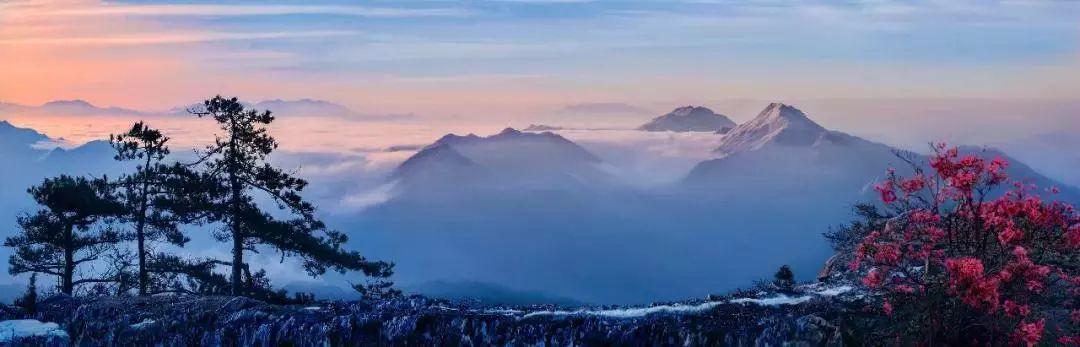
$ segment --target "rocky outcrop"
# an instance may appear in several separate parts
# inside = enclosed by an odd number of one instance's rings
[[[32,317],[43,322],[56,322],[64,329],[72,344],[80,345],[239,346],[296,345],[646,345],[840,345],[842,330],[836,321],[852,304],[842,299],[845,287],[808,291],[797,297],[760,293],[755,297],[727,300],[723,298],[632,308],[597,308],[562,310],[552,307],[499,308],[479,307],[416,296],[385,301],[327,302],[305,306],[279,306],[241,297],[208,297],[168,296],[148,298],[87,298],[53,297],[39,304],[39,312]],[[7,316],[1,320],[20,319],[13,311],[1,311]],[[29,342],[44,345],[51,343],[43,339]]]

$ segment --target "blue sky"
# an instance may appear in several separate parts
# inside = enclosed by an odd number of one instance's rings
[[[218,92],[254,98],[322,98],[374,112],[451,115],[489,111],[512,114],[585,102],[675,103],[726,99],[962,97],[1017,98],[1069,98],[1080,93],[1080,37],[1080,1],[640,1],[506,0],[502,1],[223,2],[173,1],[135,2],[66,1],[58,3],[16,2],[0,5],[0,48],[14,63],[0,70],[14,77],[0,81],[0,100],[31,103],[60,98],[84,98],[96,103],[148,108],[166,108]]]

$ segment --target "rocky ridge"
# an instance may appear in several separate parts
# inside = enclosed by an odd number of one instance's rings
[[[29,336],[0,343],[40,345],[151,345],[168,346],[209,345],[213,346],[320,345],[657,345],[843,345],[844,328],[839,317],[860,305],[859,297],[850,285],[803,285],[788,293],[763,290],[675,303],[657,304],[645,307],[602,307],[569,309],[550,306],[512,307],[479,306],[415,296],[382,301],[326,302],[308,305],[279,306],[241,297],[212,297],[166,296],[147,298],[76,298],[56,296],[39,303],[39,313],[28,316],[11,307],[0,307],[0,320],[29,319],[60,324],[64,332],[45,336]]]

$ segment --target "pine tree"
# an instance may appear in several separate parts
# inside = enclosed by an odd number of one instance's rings
[[[284,256],[295,256],[301,258],[306,271],[313,277],[332,269],[342,273],[348,270],[359,271],[374,277],[386,277],[391,274],[392,264],[367,260],[357,252],[340,249],[348,239],[343,233],[328,229],[314,214],[316,208],[299,195],[308,183],[268,164],[267,158],[277,147],[277,141],[267,133],[266,126],[275,120],[270,111],[258,111],[246,108],[235,98],[228,99],[218,96],[204,102],[201,110],[191,110],[196,116],[214,119],[221,131],[213,144],[207,147],[199,161],[204,172],[228,193],[205,206],[224,226],[215,236],[222,241],[232,241],[230,291],[232,295],[254,295],[251,291],[258,283],[259,277],[253,274],[244,261],[244,251],[254,251],[258,245],[272,246]],[[257,202],[255,193],[269,197],[278,207],[291,215],[292,219],[280,220],[263,211]]]
[[[214,259],[186,259],[173,255],[161,253],[150,257],[149,267],[152,278],[151,283],[158,287],[154,292],[161,293],[174,293],[196,295],[229,295],[232,285],[227,277],[214,271],[215,267],[224,263]],[[314,301],[313,295],[302,293],[295,293],[291,299],[284,290],[274,290],[270,285],[270,281],[265,272],[260,270],[246,277],[245,281],[245,295],[252,298],[275,304],[302,304]]]
[[[774,283],[780,290],[785,291],[791,291],[794,285],[794,276],[793,272],[788,265],[782,265],[779,269],[774,276]]]
[[[150,272],[148,264],[150,255],[148,241],[163,241],[180,247],[190,240],[179,228],[180,224],[198,221],[202,215],[197,211],[199,206],[204,206],[215,194],[199,175],[179,163],[166,164],[165,160],[170,152],[167,144],[170,139],[157,130],[138,121],[126,133],[110,136],[110,142],[117,151],[116,160],[138,162],[133,173],[122,176],[117,183],[120,188],[118,196],[126,205],[125,221],[132,224],[138,261],[138,295],[151,294]]]
[[[5,246],[14,248],[14,253],[9,259],[9,272],[13,275],[24,273],[40,273],[57,276],[61,293],[71,295],[75,287],[83,284],[111,282],[116,280],[102,277],[78,277],[78,266],[98,260],[109,248],[122,240],[121,234],[100,223],[123,212],[124,206],[112,197],[105,178],[87,178],[62,175],[55,178],[46,179],[39,185],[27,190],[42,208],[36,212],[19,216],[17,220],[22,233],[6,238]]]
[[[33,273],[31,275],[29,284],[26,291],[22,297],[18,298],[14,301],[14,305],[22,309],[26,314],[31,315],[36,314],[38,297],[36,284],[37,274]]]
[[[382,280],[375,280],[365,284],[363,283],[353,284],[352,286],[364,299],[379,300],[392,299],[402,296],[402,291],[393,287],[393,282]]]
[[[150,257],[148,265],[149,272],[152,277],[151,281],[155,286],[155,293],[171,293],[201,295],[227,295],[230,291],[228,278],[218,273],[214,272],[214,268],[223,262],[212,259],[186,259],[171,254],[159,253]]]

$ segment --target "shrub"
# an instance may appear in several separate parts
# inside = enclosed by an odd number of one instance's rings
[[[31,275],[29,284],[28,284],[26,292],[20,297],[15,299],[14,304],[15,306],[20,308],[27,314],[32,316],[37,313],[37,305],[38,297],[36,285],[36,273]]]
[[[914,174],[904,178],[891,169],[888,178],[875,187],[885,208],[878,220],[862,223],[867,233],[846,258],[850,260],[849,267],[861,275],[861,284],[873,295],[875,305],[866,309],[875,322],[865,338],[907,344],[998,344],[1033,345],[1046,342],[1079,343],[1077,325],[1080,321],[1077,298],[1080,293],[1078,250],[1080,246],[1080,217],[1071,205],[1043,200],[1032,185],[1010,181],[1005,172],[1008,162],[1000,158],[989,160],[972,155],[960,156],[957,149],[935,144],[929,163],[930,174],[912,161]]]
[[[774,275],[774,283],[779,290],[786,292],[792,291],[795,282],[794,275],[792,271],[788,265],[782,265]]]

